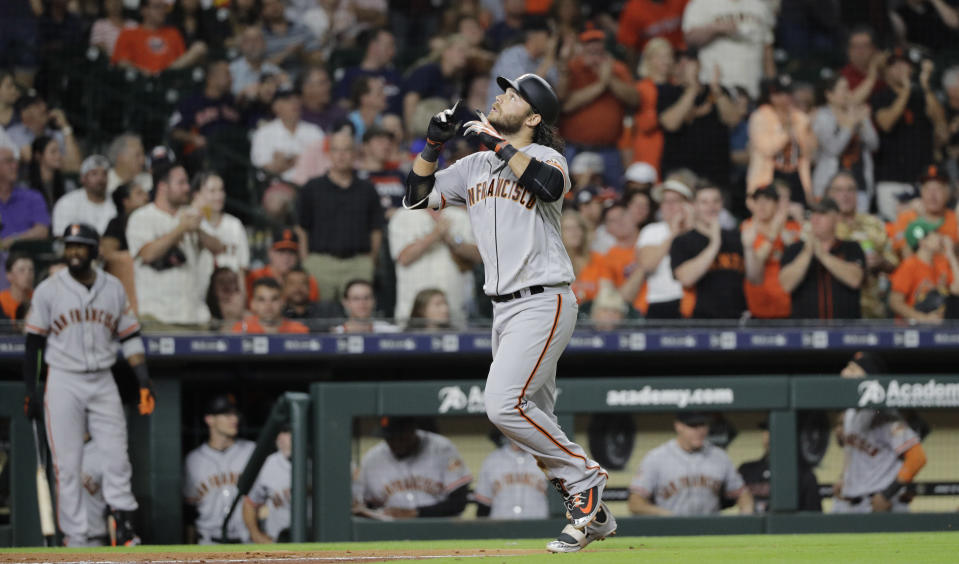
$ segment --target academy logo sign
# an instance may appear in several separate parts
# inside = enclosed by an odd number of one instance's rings
[[[734,403],[734,391],[729,388],[658,389],[653,388],[648,385],[638,390],[611,390],[607,392],[606,402],[608,406],[671,406],[679,408],[700,405],[728,405]]]
[[[959,383],[940,383],[931,379],[924,383],[900,383],[896,380],[892,380],[884,387],[882,383],[876,380],[869,380],[861,382],[858,387],[859,398],[858,407],[864,407],[874,405],[884,405],[888,407],[959,407]]]
[[[439,413],[466,411],[468,413],[481,413],[485,412],[485,403],[483,390],[478,386],[471,386],[467,392],[459,386],[446,386],[439,390],[438,397],[440,404],[438,409]]]

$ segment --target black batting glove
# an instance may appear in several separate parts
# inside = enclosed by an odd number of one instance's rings
[[[421,153],[422,158],[428,162],[435,162],[444,143],[448,141],[454,137],[460,124],[452,121],[454,115],[460,102],[458,101],[453,107],[439,112],[432,117],[428,126],[427,132],[426,145]]]
[[[464,126],[465,128],[464,135],[476,135],[483,145],[494,152],[497,156],[505,162],[508,162],[517,151],[495,128],[488,120],[483,112],[477,111],[477,115],[480,119],[467,122]]]

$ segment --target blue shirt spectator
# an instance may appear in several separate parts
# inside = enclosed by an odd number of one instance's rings
[[[375,29],[362,32],[358,40],[358,45],[365,46],[364,55],[360,65],[346,68],[338,78],[333,94],[334,99],[340,101],[349,99],[356,79],[363,77],[381,77],[384,81],[384,87],[387,98],[387,112],[402,115],[403,105],[403,87],[404,81],[401,74],[393,67],[393,59],[396,53],[395,38],[390,31],[383,29]],[[339,73],[335,71],[334,76]]]

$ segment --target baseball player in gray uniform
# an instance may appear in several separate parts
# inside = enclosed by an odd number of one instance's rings
[[[133,512],[139,507],[131,489],[132,468],[128,457],[126,421],[117,388],[110,369],[116,361],[119,346],[136,375],[140,388],[139,412],[145,415],[152,413],[155,403],[146,364],[139,323],[130,307],[121,281],[92,264],[98,253],[99,237],[94,227],[83,224],[70,224],[63,233],[64,255],[68,266],[40,284],[34,293],[26,324],[26,346],[24,373],[27,393],[23,409],[29,418],[39,418],[45,412],[46,429],[56,476],[58,523],[67,546],[88,545],[88,522],[82,499],[81,475],[84,435],[87,431],[101,453],[111,453],[103,458],[103,495],[110,509],[108,519],[112,545],[138,545],[139,539],[132,528]],[[37,394],[42,359],[49,367],[42,411]]]
[[[726,452],[706,441],[708,420],[705,414],[698,412],[679,412],[674,425],[678,437],[650,451],[643,459],[630,485],[629,509],[633,514],[656,515],[707,515],[719,513],[721,506],[721,496],[736,500],[740,513],[751,514],[754,510],[754,502],[742,479]]]
[[[843,413],[840,441],[844,448],[844,466],[842,476],[833,487],[834,501],[832,512],[837,513],[907,512],[912,496],[908,486],[926,462],[926,456],[916,433],[895,410],[855,409],[850,408]],[[862,378],[867,374],[887,374],[883,361],[873,353],[857,352],[840,374],[845,378]]]
[[[426,148],[418,156],[408,177],[404,207],[415,209],[453,205],[466,206],[485,269],[484,292],[495,302],[492,335],[493,358],[485,388],[486,411],[491,423],[535,458],[564,497],[571,524],[546,548],[555,552],[572,552],[615,532],[615,522],[600,500],[609,475],[560,429],[554,414],[556,363],[570,340],[579,309],[569,285],[576,277],[561,238],[560,223],[563,196],[570,188],[568,168],[553,126],[559,114],[559,102],[551,86],[538,75],[526,74],[512,80],[499,76],[496,81],[503,90],[491,107],[489,117],[477,111],[478,119],[465,123],[465,135],[475,135],[488,150],[475,153],[438,172],[436,163],[442,144],[455,136],[459,125],[454,121],[457,105],[434,116],[429,123]]]
[[[188,505],[194,506],[197,512],[195,526],[199,544],[213,544],[224,541],[250,542],[250,535],[243,521],[243,512],[235,510],[230,518],[226,539],[221,539],[223,522],[234,500],[238,494],[237,482],[255,447],[252,441],[237,438],[239,418],[235,400],[232,395],[217,395],[206,406],[204,419],[209,429],[209,440],[188,454],[185,463],[183,494]]]
[[[277,451],[267,457],[249,493],[244,499],[243,512],[243,520],[250,534],[253,543],[270,543],[283,541],[290,526],[291,518],[290,510],[292,467],[290,459],[292,449],[290,429],[286,428],[279,433],[276,438]],[[258,517],[259,509],[264,506],[268,507],[268,513],[261,527]]]
[[[435,433],[417,429],[413,417],[384,418],[381,425],[385,440],[377,444],[364,455],[353,482],[354,513],[367,514],[368,509],[379,510],[391,518],[446,517],[459,515],[465,507],[472,477],[457,449],[449,439]]]
[[[474,493],[474,497],[478,504],[477,516],[498,519],[536,519],[547,518],[549,511],[546,493],[548,482],[535,460],[526,452],[510,441],[505,439],[505,443],[487,457],[482,464]]]

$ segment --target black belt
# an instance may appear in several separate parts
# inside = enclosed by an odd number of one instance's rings
[[[524,290],[528,290],[528,295],[532,295],[539,294],[544,292],[544,287],[539,285],[535,285],[522,289],[510,294],[498,295],[489,296],[493,302],[500,303],[508,302],[515,299],[522,297]]]

